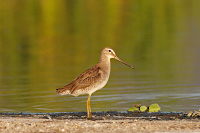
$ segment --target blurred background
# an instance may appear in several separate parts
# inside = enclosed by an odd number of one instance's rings
[[[101,49],[107,46],[114,49],[118,57],[134,67],[133,70],[121,63],[113,59],[110,78],[106,86],[92,95],[91,100],[92,111],[124,111],[136,104],[149,105],[153,103],[158,103],[161,107],[163,112],[172,111],[179,111],[200,110],[200,15],[200,0],[153,0],[149,1],[143,0],[103,0],[99,1],[89,0],[17,0],[0,0],[0,107],[0,112],[28,112],[32,113],[45,112],[73,112],[86,111],[86,105],[87,95],[82,95],[78,97],[69,96],[60,96],[55,94],[55,90],[68,84],[81,73],[94,65],[98,62]]]

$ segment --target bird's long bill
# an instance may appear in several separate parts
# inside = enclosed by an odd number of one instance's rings
[[[133,69],[135,69],[133,67],[122,60],[116,56],[115,55],[115,59],[119,61]]]

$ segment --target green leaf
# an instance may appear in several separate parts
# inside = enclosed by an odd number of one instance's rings
[[[158,112],[161,108],[158,104],[154,103],[156,104],[151,104],[149,107],[149,112]]]
[[[143,112],[145,112],[147,109],[148,108],[144,105],[140,107],[140,111]]]
[[[135,107],[132,107],[127,110],[129,111],[133,111],[131,112],[138,111],[139,111],[139,109]]]

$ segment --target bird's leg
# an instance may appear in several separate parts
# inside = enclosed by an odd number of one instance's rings
[[[87,119],[93,118],[92,117],[90,104],[90,99],[91,95],[89,95],[87,101],[86,105],[87,103]]]

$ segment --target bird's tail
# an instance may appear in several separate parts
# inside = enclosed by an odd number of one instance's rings
[[[60,88],[56,89],[56,94],[63,95],[71,94],[70,90],[68,88],[64,87],[62,88]]]

